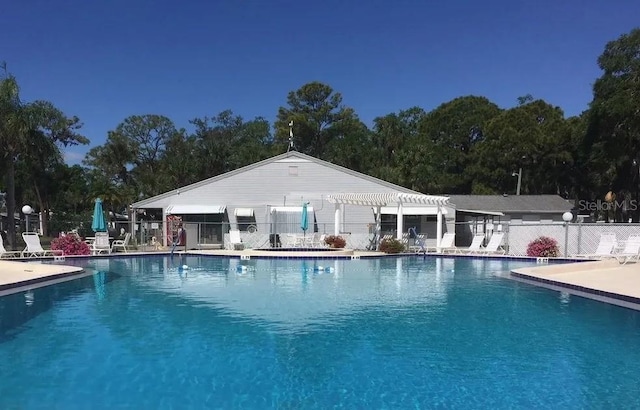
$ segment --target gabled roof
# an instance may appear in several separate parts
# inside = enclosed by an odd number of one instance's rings
[[[474,211],[493,211],[507,213],[561,213],[569,211],[573,208],[573,203],[564,199],[558,195],[517,195],[513,196],[495,195],[450,195],[450,203],[455,205],[456,209]]]
[[[364,179],[400,192],[416,194],[421,194],[421,193],[350,169],[295,151],[291,151],[242,167],[232,171],[209,178],[183,187],[179,187],[175,189],[156,196],[145,199],[131,205],[135,208],[143,208],[147,205],[160,199],[174,195],[178,191],[181,193],[204,186],[209,184],[271,163],[289,159],[297,159],[309,161]]]

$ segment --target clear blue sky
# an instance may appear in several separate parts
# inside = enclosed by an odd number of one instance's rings
[[[46,99],[85,122],[83,130],[93,146],[104,144],[107,133],[127,116],[137,114],[164,114],[186,129],[190,118],[214,115],[227,108],[248,119],[261,115],[273,123],[279,106],[285,105],[287,93],[312,80],[330,84],[369,126],[375,117],[415,106],[430,110],[456,97],[470,94],[485,96],[502,107],[515,106],[517,97],[528,93],[561,107],[567,115],[577,115],[589,106],[593,81],[601,74],[596,62],[606,43],[640,25],[640,1],[634,0],[540,0],[536,2],[505,0],[429,1],[329,0],[321,1],[235,0],[189,1],[147,0],[26,0],[5,2],[0,13],[0,56],[20,82],[23,100]],[[70,148],[65,153],[69,163],[78,163],[89,147]]]

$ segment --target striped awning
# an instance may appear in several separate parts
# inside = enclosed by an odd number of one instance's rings
[[[192,214],[217,214],[224,213],[226,209],[226,206],[220,205],[169,205],[166,210],[167,214],[177,215]]]
[[[371,206],[384,206],[401,203],[406,204],[445,205],[449,204],[449,197],[428,195],[396,192],[391,192],[387,193],[343,193],[331,194],[327,196],[327,200],[331,203],[356,205]]]

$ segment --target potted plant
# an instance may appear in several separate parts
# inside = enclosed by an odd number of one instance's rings
[[[346,245],[346,241],[342,236],[336,235],[330,235],[325,238],[325,243],[331,247],[332,248],[344,248]]]
[[[79,236],[70,234],[68,235],[62,236],[55,238],[51,241],[51,250],[62,250],[65,255],[89,255],[91,251],[88,244],[81,240]]]
[[[559,256],[559,248],[556,240],[552,238],[544,236],[541,236],[534,240],[529,243],[527,249],[527,255],[533,257],[555,257]]]
[[[405,251],[405,246],[400,240],[393,238],[388,239],[384,239],[380,244],[379,249],[382,252],[390,254],[400,253]]]

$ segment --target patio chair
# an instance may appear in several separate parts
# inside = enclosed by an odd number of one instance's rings
[[[638,261],[640,258],[640,235],[630,235],[626,241],[623,250],[622,248],[619,252],[615,252],[611,255],[616,258],[620,263],[625,264],[631,261],[639,262]]]
[[[109,241],[109,237],[107,232],[95,232],[95,238],[91,244],[91,250],[93,255],[101,254],[105,252],[110,254],[112,250]]]
[[[21,234],[26,245],[25,249],[22,251],[21,256],[30,258],[35,257],[60,256],[64,256],[64,252],[61,250],[44,250],[40,242],[40,238],[38,234],[34,232],[25,232]]]
[[[477,253],[486,254],[506,254],[506,250],[502,246],[502,242],[504,238],[504,232],[494,232],[491,237],[486,247],[480,249]]]
[[[18,258],[22,255],[20,251],[7,251],[4,247],[3,242],[2,235],[0,235],[0,259],[9,258]]]
[[[452,250],[456,253],[476,253],[480,251],[482,246],[482,244],[485,238],[485,234],[475,234],[472,240],[472,242],[470,246],[466,248],[455,248]]]
[[[579,257],[595,259],[611,257],[617,245],[617,239],[615,233],[602,233],[600,237],[599,243],[594,253],[590,254],[579,254],[573,256]]]
[[[114,240],[112,244],[111,245],[111,252],[113,253],[117,248],[121,248],[126,254],[128,252],[127,247],[129,244],[131,237],[131,233],[126,233],[124,239],[120,240]]]
[[[440,243],[440,247],[434,246],[436,247],[427,247],[427,251],[439,252],[443,253],[450,252],[454,252],[458,249],[455,246],[455,233],[451,232],[443,233]]]
[[[233,250],[242,250],[244,249],[244,245],[242,242],[240,235],[240,231],[238,230],[231,230],[230,229],[229,234],[230,245]]]

